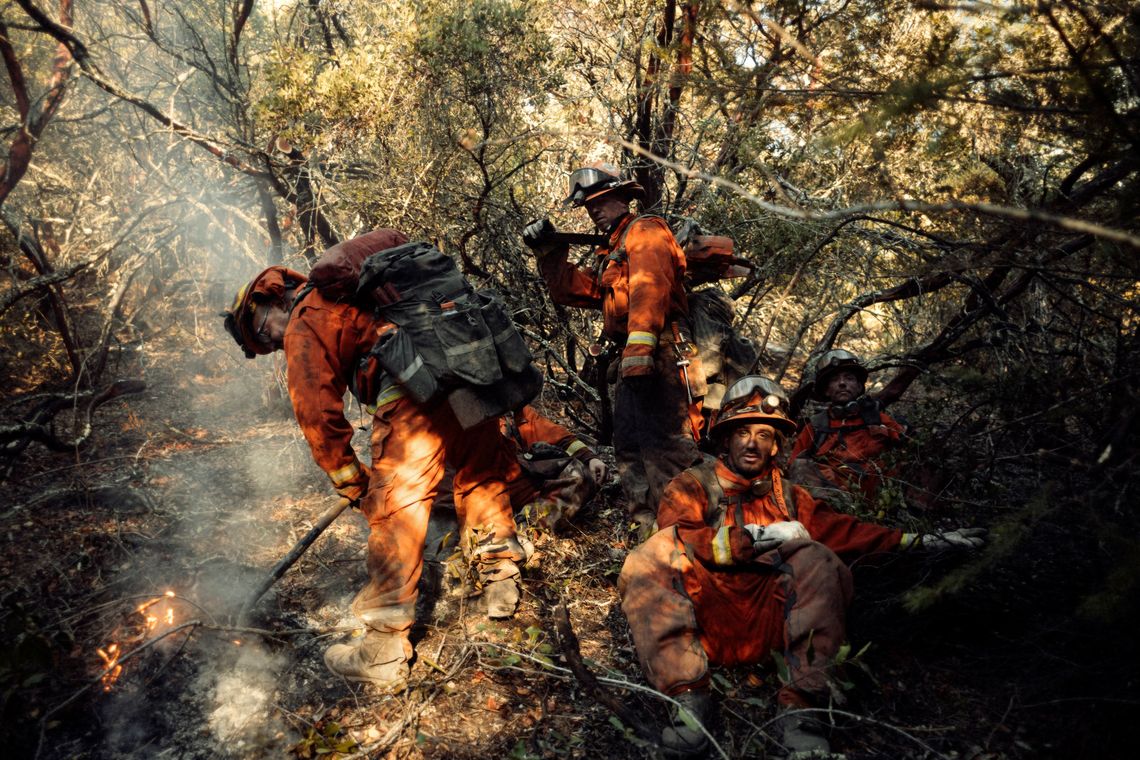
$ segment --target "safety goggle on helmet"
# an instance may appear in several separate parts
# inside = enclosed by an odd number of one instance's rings
[[[711,426],[710,433],[715,436],[725,433],[737,424],[760,423],[770,425],[778,431],[787,435],[795,435],[797,424],[788,417],[789,400],[785,392],[779,384],[767,378],[756,375],[749,375],[741,378],[726,390],[721,403],[721,411]]]
[[[828,382],[833,375],[841,370],[850,372],[856,376],[860,383],[865,383],[868,376],[868,371],[858,356],[848,351],[841,349],[834,349],[825,353],[816,361],[814,372],[814,385],[812,395],[814,399],[821,401],[827,401],[826,391]]]
[[[644,196],[644,189],[636,181],[623,179],[618,169],[610,164],[599,163],[586,167],[580,168],[571,173],[569,180],[569,194],[562,205],[579,207],[588,201],[612,191],[626,189],[632,197],[640,198]]]

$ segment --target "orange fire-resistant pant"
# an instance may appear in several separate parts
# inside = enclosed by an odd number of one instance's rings
[[[801,704],[826,694],[826,666],[845,638],[845,615],[853,593],[851,572],[824,544],[808,540],[790,541],[758,558],[753,567],[727,572],[695,567],[674,527],[661,530],[628,555],[617,585],[643,672],[655,688],[669,696],[709,683],[709,665],[756,664],[767,658],[771,650],[782,652],[792,681],[780,690],[779,699],[782,704]],[[707,626],[702,623],[712,616],[742,621],[739,626]],[[706,634],[707,627],[723,631],[717,638]]]
[[[503,475],[512,462],[495,419],[464,432],[447,403],[423,405],[404,397],[379,408],[374,416],[371,441],[373,463],[368,491],[361,506],[370,526],[367,562],[370,581],[354,600],[353,611],[372,629],[405,633],[413,624],[418,582],[421,574],[425,539],[431,507],[448,464],[454,469],[454,496],[464,547],[471,547],[484,582],[513,578],[520,573],[515,563],[525,558],[516,538],[514,521]]]

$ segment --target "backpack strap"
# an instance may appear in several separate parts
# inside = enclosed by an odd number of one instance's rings
[[[724,519],[727,512],[728,501],[715,471],[716,459],[710,455],[704,454],[701,462],[684,471],[695,479],[705,489],[707,508],[704,520],[709,527],[718,528],[724,524]]]
[[[785,512],[791,520],[798,520],[798,509],[794,494],[795,484],[780,475],[773,471],[774,481],[778,482],[780,486],[779,491],[779,496]]]
[[[855,425],[831,425],[831,414],[826,409],[812,416],[809,421],[814,431],[810,453],[811,457],[825,453],[840,442],[844,434],[864,429],[882,424],[880,406],[877,400],[865,396],[855,402],[861,421]],[[835,436],[834,442],[825,446],[830,436]]]

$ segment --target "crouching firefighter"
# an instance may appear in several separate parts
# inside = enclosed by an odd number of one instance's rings
[[[667,223],[660,216],[635,216],[630,209],[633,200],[644,196],[644,190],[636,181],[623,179],[618,169],[605,163],[579,169],[570,174],[570,194],[563,205],[584,207],[598,231],[606,235],[606,242],[596,249],[592,268],[579,268],[567,260],[568,245],[558,242],[547,219],[527,226],[522,239],[538,255],[538,267],[556,304],[602,310],[604,335],[622,348],[614,406],[614,443],[619,475],[631,517],[642,539],[651,532],[661,494],[671,478],[701,458],[696,442],[700,423],[699,402],[704,393],[704,377],[695,354],[688,325],[689,310],[684,283],[686,258]]]
[[[351,444],[353,428],[344,416],[343,395],[351,383],[359,394],[359,369],[368,365],[378,333],[393,334],[394,326],[358,300],[338,301],[320,287],[306,287],[306,277],[283,266],[266,268],[240,291],[226,317],[226,328],[249,358],[281,350],[285,352],[288,390],[295,414],[317,464],[325,471],[339,495],[359,505],[370,526],[367,555],[368,583],[356,596],[352,608],[368,630],[358,645],[335,644],[324,653],[328,669],[349,680],[372,683],[389,693],[405,689],[413,649],[408,638],[412,626],[430,507],[447,463],[455,469],[455,497],[464,520],[465,546],[471,544],[489,617],[512,617],[520,595],[520,562],[526,558],[516,538],[510,503],[502,476],[512,464],[494,415],[465,429],[453,407],[445,399],[419,400],[403,385],[381,376],[378,395],[363,400],[376,403],[371,436],[371,468],[360,463]],[[335,262],[393,248],[407,241],[395,230],[377,230],[332,247],[321,259]],[[389,293],[398,303],[400,294],[389,288]]]
[[[833,510],[784,478],[773,459],[797,428],[787,415],[788,398],[778,384],[754,374],[740,379],[727,390],[710,433],[720,453],[678,475],[666,489],[658,514],[660,531],[626,557],[618,588],[642,669],[652,686],[675,700],[671,724],[662,731],[661,744],[674,755],[697,755],[709,747],[705,727],[711,707],[709,666],[757,665],[773,651],[783,652],[791,680],[779,690],[778,737],[789,753],[830,751],[824,728],[800,709],[827,705],[827,665],[845,639],[845,612],[854,592],[848,562],[862,555],[910,546],[981,546],[980,531],[972,529],[922,537],[857,520]]]

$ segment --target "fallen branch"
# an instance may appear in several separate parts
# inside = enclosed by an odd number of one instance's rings
[[[608,709],[626,726],[630,727],[640,739],[656,744],[659,738],[659,731],[656,726],[649,726],[620,700],[603,687],[582,660],[579,643],[571,625],[567,608],[563,601],[554,610],[553,617],[560,648],[570,670],[591,696]]]
[[[99,406],[120,396],[140,393],[146,389],[146,382],[139,380],[118,380],[97,393],[86,391],[70,394],[59,394],[40,405],[29,420],[15,424],[0,427],[0,454],[14,460],[32,441],[38,441],[51,450],[64,452],[71,451],[87,443],[92,433],[92,415]],[[48,426],[55,415],[69,406],[77,407],[82,399],[89,399],[78,416],[77,425],[81,429],[71,440],[63,440],[53,433]]]

